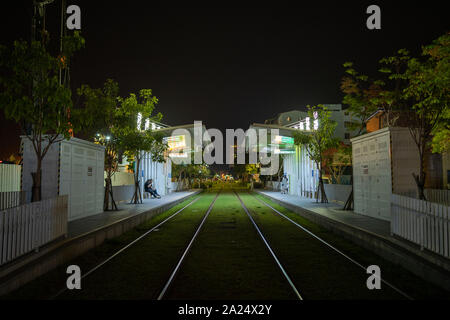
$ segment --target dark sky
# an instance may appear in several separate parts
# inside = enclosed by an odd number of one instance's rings
[[[368,73],[375,73],[377,60],[403,47],[418,51],[421,44],[427,44],[450,29],[444,1],[421,1],[419,5],[411,1],[315,1],[307,5],[305,1],[297,1],[297,7],[279,6],[276,2],[254,2],[253,6],[243,7],[244,2],[208,2],[218,7],[180,6],[176,3],[148,1],[73,1],[68,4],[78,4],[82,11],[82,34],[86,39],[86,47],[75,57],[71,77],[74,89],[84,83],[100,87],[108,77],[119,81],[122,96],[143,88],[151,88],[160,101],[157,109],[164,114],[163,122],[173,125],[191,123],[195,120],[203,120],[207,127],[224,128],[248,128],[250,123],[263,121],[278,113],[311,104],[341,102],[342,96],[339,90],[339,83],[343,73],[342,62],[354,61],[360,69]],[[2,6],[1,44],[7,44],[18,38],[30,39],[30,1],[13,1],[15,7],[8,10]],[[382,11],[382,30],[371,31],[366,28],[366,7],[371,4],[378,4]],[[0,117],[0,144],[0,157],[9,152],[12,144],[9,125]],[[59,0],[48,6],[47,21],[49,32],[56,32],[59,27]]]

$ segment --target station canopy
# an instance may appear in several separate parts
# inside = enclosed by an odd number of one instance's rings
[[[258,146],[262,152],[272,153],[279,154],[290,154],[295,153],[295,146],[294,142],[293,133],[297,131],[297,129],[292,128],[284,126],[275,125],[267,124],[258,124],[256,123],[252,125],[251,124],[250,129],[254,129],[259,137],[260,131],[261,129],[265,129],[267,132],[267,145],[265,146],[258,141],[259,145],[251,146],[250,144],[248,148],[254,148],[254,152],[257,146]],[[271,130],[276,129],[278,130],[278,134],[272,137]]]

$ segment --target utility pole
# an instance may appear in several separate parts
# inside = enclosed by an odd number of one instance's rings
[[[53,0],[44,0],[40,1],[36,0],[33,0],[33,11],[32,24],[31,37],[31,41],[42,40],[43,38],[43,33],[45,30],[45,6],[55,1]],[[38,37],[38,30],[42,31],[40,37]]]
[[[66,33],[66,29],[64,25],[65,18],[66,12],[65,7],[66,9],[66,0],[61,0],[61,14],[60,33],[60,56],[62,59],[63,45],[63,39]],[[63,81],[62,70],[61,68],[59,71],[59,82],[61,86],[66,80],[66,71],[64,75],[64,79]]]

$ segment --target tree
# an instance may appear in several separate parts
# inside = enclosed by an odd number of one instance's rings
[[[118,110],[120,108],[119,101],[119,90],[118,83],[109,78],[105,83],[103,89],[93,89],[87,85],[83,85],[77,90],[78,94],[83,100],[83,108],[74,110],[73,113],[83,113],[83,117],[87,120],[84,129],[84,133],[95,140],[96,143],[105,146],[105,168],[106,174],[105,183],[104,206],[104,211],[113,210],[118,210],[118,209],[113,197],[111,180],[118,168],[119,153],[120,153],[117,136],[114,133],[115,128],[119,128],[124,125],[120,122],[127,119],[119,117],[120,113]]]
[[[450,89],[450,32],[435,40],[431,45],[424,47],[420,58],[409,58],[406,71],[401,74],[394,73],[395,76],[406,80],[408,83],[406,87],[403,91],[403,98],[412,104],[412,112],[410,112],[409,130],[418,149],[418,154],[420,163],[419,174],[412,173],[417,185],[419,197],[421,199],[425,199],[424,190],[426,175],[425,168],[425,154],[430,145],[434,151],[449,150],[450,109],[449,111]]]
[[[337,184],[341,184],[342,175],[343,175],[346,168],[351,165],[351,156],[352,158],[351,150],[351,146],[347,145],[343,143],[340,143],[337,149],[330,153],[326,155],[326,166],[334,180]]]
[[[379,98],[381,93],[384,82],[371,79],[366,75],[360,73],[354,69],[354,64],[351,62],[346,62],[344,65],[346,75],[341,79],[341,90],[345,95],[343,99],[344,104],[349,105],[347,110],[356,121],[351,121],[350,129],[355,132],[354,137],[358,136],[364,133],[366,128],[366,123],[371,115],[378,109],[381,109],[377,104],[376,98]],[[353,174],[351,180],[352,189],[344,206],[344,210],[353,210]],[[350,166],[351,164],[351,155],[350,157]]]
[[[179,177],[177,179],[178,183],[177,190],[181,190],[182,184],[183,179],[193,178],[196,179],[200,179],[211,176],[211,171],[206,163],[199,164],[195,164],[191,163],[172,164],[172,172],[173,176]]]
[[[340,88],[345,95],[343,99],[344,104],[349,105],[347,110],[356,120],[351,122],[350,127],[352,131],[358,130],[357,136],[363,133],[368,118],[376,111],[378,107],[374,100],[374,98],[378,97],[382,89],[381,88],[382,82],[372,80],[366,75],[362,74],[355,70],[352,62],[346,62],[344,65],[346,74],[342,79]]]
[[[311,119],[317,119],[319,124],[317,129],[306,133],[299,131],[294,132],[294,143],[305,148],[311,160],[315,161],[319,174],[319,183],[317,191],[316,201],[318,202],[320,197],[322,203],[327,203],[328,201],[323,182],[323,166],[325,158],[325,153],[328,149],[337,147],[338,143],[338,139],[334,137],[335,130],[337,123],[330,119],[331,112],[323,105],[318,105],[312,107],[308,106],[308,114]]]
[[[431,45],[422,48],[422,53],[419,58],[411,57],[409,52],[405,49],[398,50],[395,55],[384,58],[380,60],[381,67],[378,71],[383,75],[382,80],[368,81],[376,90],[370,95],[360,97],[355,83],[347,79],[341,83],[341,88],[345,94],[344,103],[350,104],[352,114],[358,115],[360,111],[365,112],[364,105],[376,106],[383,111],[386,126],[396,125],[397,119],[402,118],[402,125],[407,126],[417,147],[420,164],[418,174],[412,173],[416,183],[420,199],[425,199],[424,188],[426,179],[425,164],[425,155],[430,149],[434,152],[442,152],[450,149],[450,112],[448,106],[450,82],[450,63],[449,52],[450,34],[448,33],[435,40]],[[352,63],[343,65],[351,69],[346,72],[354,76],[358,74],[352,69]],[[360,81],[367,81],[364,76]]]
[[[33,182],[32,193],[32,201],[41,201],[42,163],[50,147],[64,139],[70,139],[72,132],[83,126],[83,118],[74,118],[70,113],[72,105],[71,90],[59,81],[59,71],[68,68],[70,59],[76,51],[84,46],[84,40],[76,31],[74,35],[63,37],[62,53],[57,56],[52,55],[48,49],[47,36],[40,41],[33,41],[29,43],[25,41],[15,41],[11,49],[0,45],[0,67],[5,71],[0,77],[0,106],[4,111],[6,118],[15,120],[20,126],[23,133],[31,142],[36,155],[36,171],[32,173]]]
[[[141,89],[137,97],[133,92],[125,99],[119,98],[120,107],[116,114],[121,124],[121,127],[115,127],[113,132],[118,141],[120,148],[128,158],[135,161],[134,175],[135,185],[135,191],[131,203],[142,203],[142,196],[140,190],[140,183],[139,179],[140,167],[143,152],[150,152],[153,161],[160,162],[164,162],[164,153],[167,148],[161,135],[152,131],[150,127],[148,129],[144,127],[144,122],[148,123],[162,120],[162,114],[152,115],[158,99],[152,95],[152,89]],[[146,119],[143,121],[138,121],[138,119]]]

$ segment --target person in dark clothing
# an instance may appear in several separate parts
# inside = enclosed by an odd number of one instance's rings
[[[144,187],[145,192],[151,193],[150,194],[150,195],[156,198],[160,198],[162,197],[158,194],[156,189],[154,187],[153,189],[153,184],[152,179],[149,179],[145,182]]]

